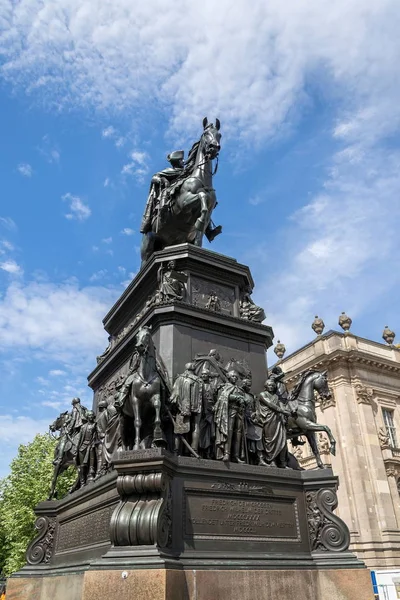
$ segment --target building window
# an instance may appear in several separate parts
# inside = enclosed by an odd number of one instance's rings
[[[392,410],[382,409],[383,417],[387,433],[389,437],[390,446],[397,449],[397,443],[396,430],[394,425],[393,414],[394,414]]]

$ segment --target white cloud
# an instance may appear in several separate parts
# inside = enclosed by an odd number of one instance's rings
[[[148,166],[149,158],[147,152],[132,151],[129,156],[131,160],[126,164],[122,168],[121,173],[124,175],[128,175],[133,176],[137,179],[139,183],[143,182],[145,177],[149,171],[149,164]]]
[[[360,113],[362,106],[370,122],[384,105],[391,105],[386,127],[393,123],[393,109],[398,123],[400,109],[395,107],[398,95],[398,77],[394,70],[400,43],[397,28],[400,7],[396,0],[359,0],[330,2],[326,0],[253,0],[236,0],[234,11],[230,0],[204,0],[201,5],[185,0],[167,6],[160,0],[138,6],[128,0],[36,0],[21,0],[17,4],[7,0],[1,4],[0,17],[3,22],[0,45],[4,60],[2,77],[58,108],[83,107],[133,113],[153,99],[169,111],[171,128],[176,132],[198,131],[199,123],[204,114],[224,116],[223,124],[227,132],[236,137],[245,137],[251,142],[281,133],[281,126],[296,118],[296,112],[306,104],[309,84],[322,87],[324,94],[339,94],[348,88],[348,102],[343,104],[349,112]],[[116,136],[116,130],[111,125],[102,131],[105,136]],[[346,121],[350,128],[353,119],[350,113]]]
[[[49,376],[56,377],[58,377],[63,376],[67,374],[66,371],[59,369],[54,369],[49,371]]]
[[[13,282],[0,299],[0,332],[1,346],[0,351],[9,352],[13,350],[20,352],[34,352],[35,356],[55,360],[77,363],[83,360],[87,363],[93,364],[95,355],[103,346],[106,338],[102,325],[102,319],[117,296],[117,291],[101,287],[88,287],[80,288],[76,282],[67,282],[59,284],[30,282],[26,284]]]
[[[115,144],[116,147],[119,148],[123,147],[124,146],[126,142],[126,138],[122,136],[120,136],[120,137],[116,139]]]
[[[7,240],[1,240],[0,244],[7,250],[10,251],[14,250],[14,247],[12,243]]]
[[[110,179],[107,177],[104,181],[103,185],[104,187],[108,187],[110,184]]]
[[[124,146],[126,142],[127,141],[125,137],[120,135],[117,129],[116,130],[113,126],[109,126],[102,130],[102,137],[114,140],[115,146],[115,147],[120,148]]]
[[[105,269],[101,270],[100,270],[94,273],[93,273],[89,279],[91,282],[98,281],[105,278],[104,277],[107,275],[107,270]]]
[[[121,232],[121,234],[128,236],[134,235],[135,233],[135,231],[133,229],[129,228],[124,228]]]
[[[60,409],[64,406],[64,402],[58,401],[44,401],[40,403],[42,404],[41,405],[45,407],[49,407],[56,410],[62,410]]]
[[[29,417],[23,416],[13,416],[8,414],[0,415],[0,434],[2,441],[8,443],[17,441],[17,445],[22,443],[24,444],[30,442],[37,433],[43,433],[48,430],[48,423],[44,420],[35,420]]]
[[[23,272],[22,268],[14,260],[10,259],[0,263],[0,269],[11,274],[16,275],[21,275]]]
[[[42,141],[40,145],[37,149],[47,162],[51,164],[54,163],[58,163],[60,160],[60,152],[58,148],[52,141],[49,135],[43,135]]]
[[[311,323],[316,313],[323,318],[328,328],[336,328],[339,314],[343,309],[354,319],[377,306],[381,306],[386,298],[390,299],[394,287],[400,284],[400,274],[396,266],[398,243],[397,231],[400,225],[400,153],[364,144],[362,157],[356,164],[351,162],[341,150],[333,158],[334,167],[325,183],[323,192],[311,199],[309,203],[292,215],[291,223],[280,246],[279,272],[272,270],[264,283],[255,291],[268,312],[268,322],[272,324],[277,337],[285,343],[289,351],[311,339]],[[263,246],[258,249],[257,262],[259,270],[266,269],[265,261],[270,257],[268,249]],[[275,294],[270,293],[271,289],[277,290]]]
[[[253,206],[257,206],[263,203],[264,201],[264,199],[261,194],[257,194],[251,197],[250,196],[249,203]]]
[[[110,138],[115,137],[116,133],[117,133],[115,128],[112,126],[108,126],[102,130],[102,137],[105,138]]]
[[[42,434],[48,431],[49,424],[48,419],[40,419],[36,420],[26,416],[17,416],[9,414],[0,414],[0,435],[3,443],[2,450],[0,457],[0,479],[9,473],[9,465],[12,459],[16,456],[19,444],[26,444],[32,441],[36,434],[40,433]]]
[[[22,176],[30,178],[32,176],[33,172],[32,166],[30,164],[26,163],[20,163],[17,168],[17,169]]]
[[[104,238],[103,237],[102,242],[106,244],[111,244],[112,242],[112,237],[107,237],[109,238]]]
[[[14,231],[17,229],[17,226],[13,219],[9,217],[0,217],[0,225],[4,226],[5,228],[9,230]]]
[[[66,218],[70,220],[75,219],[73,220],[83,221],[90,217],[91,213],[91,210],[88,205],[83,202],[78,196],[73,196],[70,192],[61,197],[63,201],[67,201],[69,204],[69,208],[70,212],[65,215]]]

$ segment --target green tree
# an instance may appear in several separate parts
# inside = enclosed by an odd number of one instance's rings
[[[31,443],[19,446],[17,457],[12,462],[10,468],[10,474],[0,482],[0,569],[7,576],[19,569],[25,564],[25,552],[35,533],[34,525],[35,521],[34,507],[41,501],[47,499],[53,474],[53,467],[52,462],[57,441],[47,434],[38,434]],[[66,494],[77,476],[73,469],[69,469],[59,477],[57,488],[59,498]]]

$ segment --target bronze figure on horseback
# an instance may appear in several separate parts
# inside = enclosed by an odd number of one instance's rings
[[[142,265],[148,260],[154,251],[161,250],[166,247],[187,242],[201,247],[204,234],[210,242],[220,233],[222,228],[213,226],[211,218],[212,213],[217,203],[215,192],[212,186],[213,170],[213,160],[218,158],[221,136],[219,132],[220,123],[217,118],[215,125],[204,118],[203,123],[203,133],[199,141],[195,143],[189,153],[186,163],[183,162],[184,151],[176,151],[167,156],[172,167],[160,172],[153,176],[141,228],[143,235],[141,250]]]

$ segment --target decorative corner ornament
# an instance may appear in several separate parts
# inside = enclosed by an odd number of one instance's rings
[[[35,529],[39,532],[27,549],[26,558],[28,564],[33,565],[37,565],[44,562],[46,564],[50,562],[52,556],[56,525],[56,518],[49,518],[45,516],[40,516],[35,523]]]
[[[380,446],[382,450],[389,449],[390,447],[390,442],[389,435],[385,427],[380,427],[378,431],[378,435]]]
[[[349,331],[352,324],[352,319],[343,311],[339,317],[338,322],[339,326],[346,332],[348,332]]]
[[[330,396],[328,397],[323,397],[319,396],[320,402],[319,406],[322,412],[327,409],[331,407],[335,407],[336,405],[336,401],[333,388],[329,386]]]
[[[382,337],[387,344],[392,346],[396,335],[394,331],[392,331],[386,324],[385,327],[383,331]]]
[[[320,453],[321,454],[330,454],[330,445],[329,441],[326,437],[322,432],[319,432],[318,437],[318,445]]]
[[[321,335],[323,333],[325,326],[324,321],[320,318],[317,316],[316,315],[311,327],[313,329],[317,336]]]
[[[274,352],[277,356],[280,361],[283,357],[286,351],[286,349],[285,345],[278,340],[276,345],[274,348]]]
[[[357,402],[358,404],[362,404],[371,405],[372,407],[373,401],[373,397],[374,393],[372,388],[368,388],[365,386],[361,384],[356,384],[355,386],[355,390]]]
[[[309,537],[312,551],[319,551],[342,552],[348,549],[350,542],[350,534],[347,525],[337,516],[332,512],[338,505],[337,495],[333,489],[321,489],[317,491],[310,491],[306,493],[307,511],[307,516],[309,532]]]
[[[399,467],[398,465],[390,464],[390,465],[386,467],[386,473],[387,477],[395,477],[397,480],[400,474]]]
[[[120,502],[115,509],[111,518],[110,529],[111,542],[116,546],[156,545],[162,548],[169,546],[172,540],[172,492],[169,478],[159,471],[154,473],[138,473],[134,475],[120,475],[117,480],[117,487],[120,497]]]

